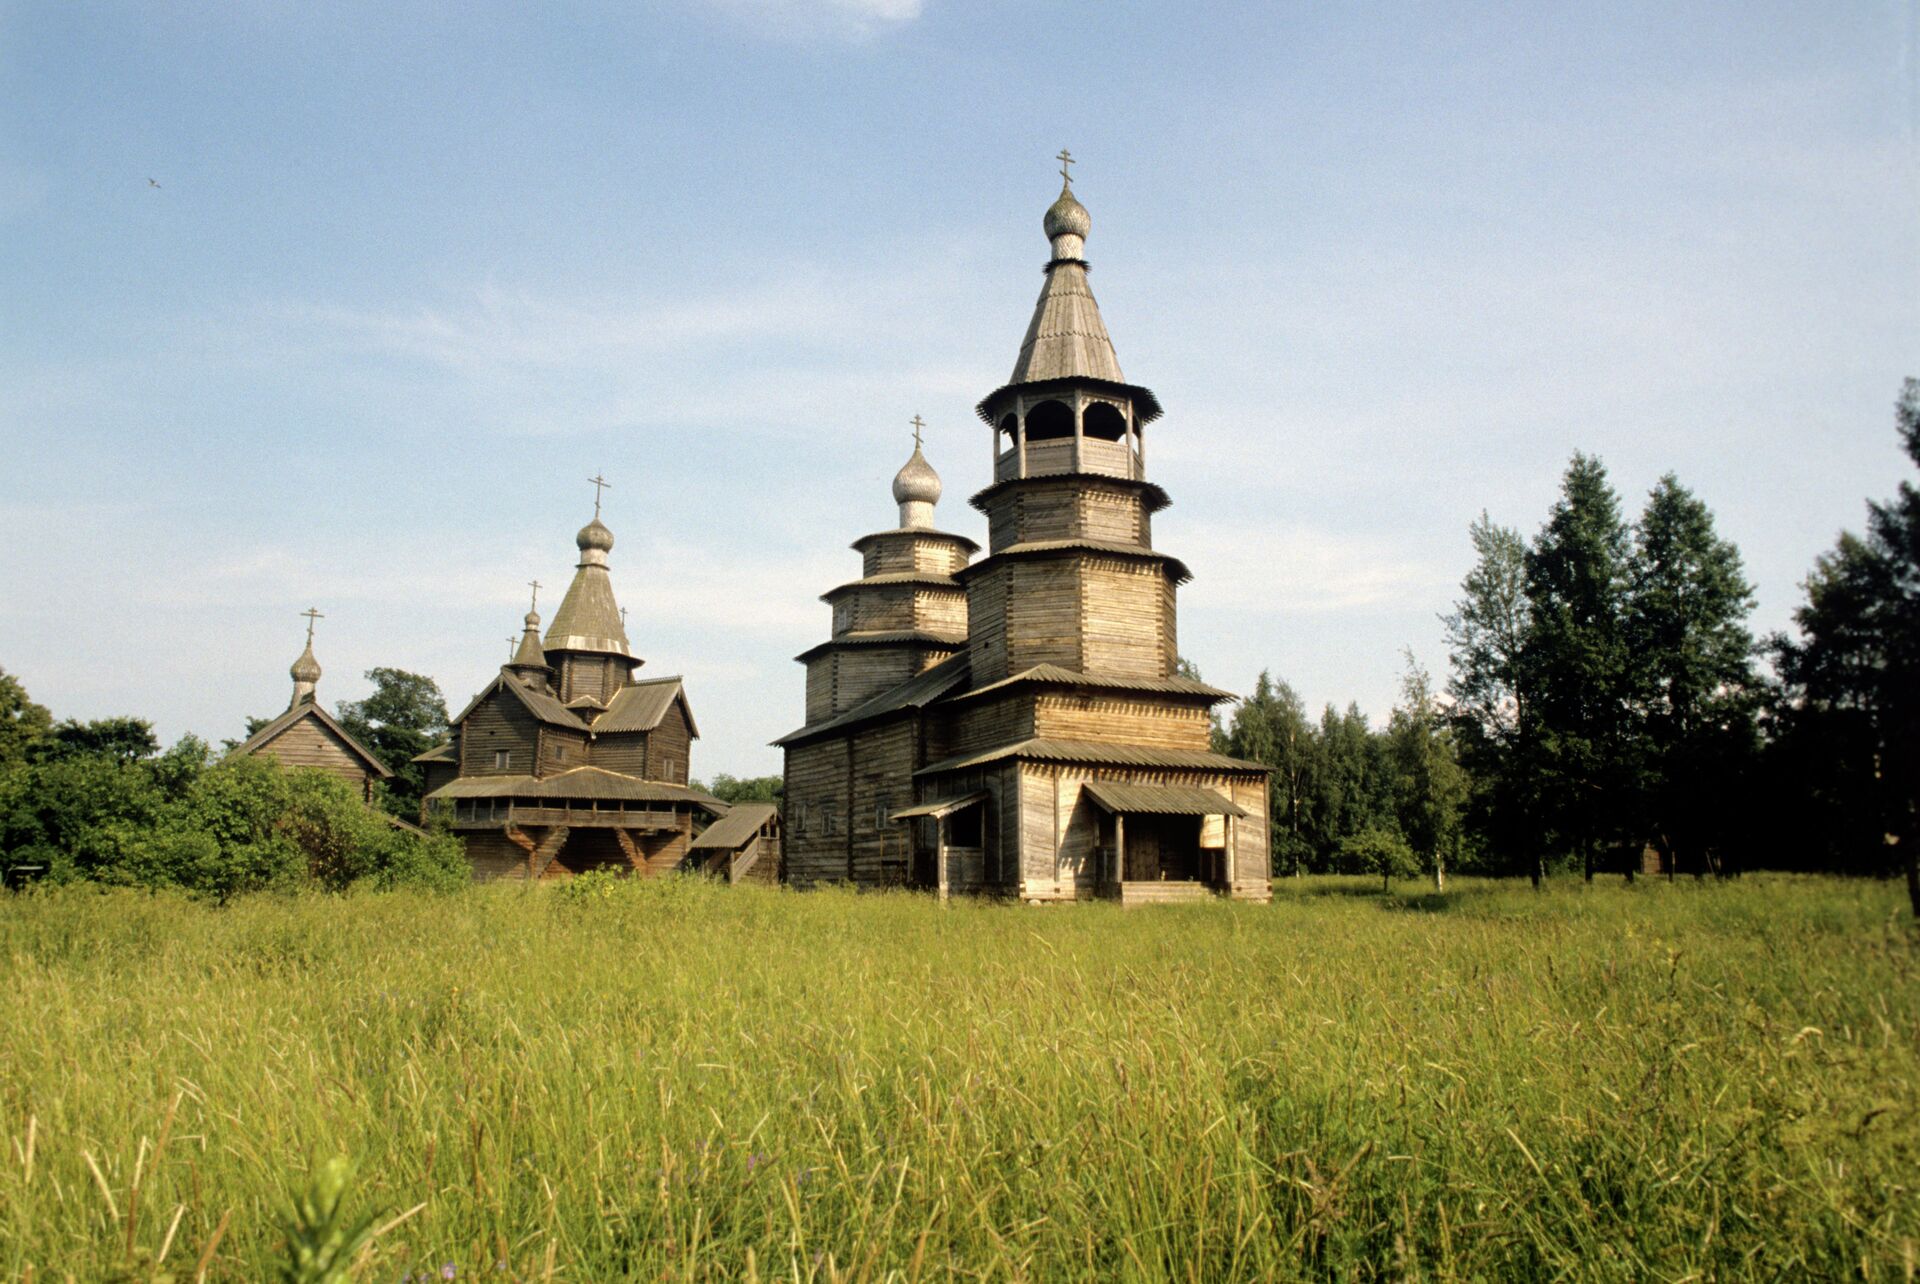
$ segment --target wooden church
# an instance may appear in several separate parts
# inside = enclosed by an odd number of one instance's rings
[[[273,758],[285,766],[317,768],[343,780],[355,788],[364,803],[372,804],[375,787],[395,774],[318,703],[316,693],[322,671],[313,652],[314,621],[323,618],[316,608],[303,613],[308,622],[305,648],[289,670],[294,685],[289,709],[264,725],[233,750],[234,756],[261,756]]]
[[[645,662],[634,656],[611,584],[608,556],[615,542],[596,501],[594,519],[576,535],[579,558],[574,577],[542,641],[537,606],[526,615],[518,648],[493,681],[453,720],[450,741],[416,758],[426,771],[425,807],[446,815],[464,844],[476,878],[550,879],[605,867],[650,876],[676,869],[687,859],[692,838],[727,805],[689,785],[690,745],[699,733],[680,677],[641,680],[634,673]]]
[[[892,485],[899,523],[855,541],[863,574],[823,595],[832,608],[832,636],[797,657],[806,667],[806,725],[775,742],[785,750],[786,871],[795,886],[837,882],[1019,897],[1034,902],[1111,898],[1130,903],[1224,896],[1260,901],[1269,898],[1267,768],[1211,751],[1209,711],[1231,694],[1178,675],[1174,600],[1188,568],[1152,547],[1151,518],[1171,501],[1145,474],[1144,430],[1162,414],[1153,392],[1126,380],[1090,289],[1083,245],[1091,224],[1063,165],[1064,188],[1043,219],[1053,254],[1010,380],[977,406],[993,449],[992,482],[970,501],[988,519],[988,555],[967,537],[936,529],[932,516],[943,487],[919,445]]]

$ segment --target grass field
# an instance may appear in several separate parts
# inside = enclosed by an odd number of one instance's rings
[[[1920,944],[1893,885],[1753,877],[1728,885],[1493,886],[1383,898],[1363,880],[1281,886],[1274,905],[1039,910],[882,895],[775,893],[670,880],[583,897],[502,886],[459,895],[244,900],[225,909],[119,892],[0,899],[0,1276],[46,1280],[151,1276],[267,1279],[281,1256],[277,1213],[317,1163],[344,1153],[359,1173],[349,1204],[401,1222],[376,1240],[359,1278],[570,1279],[1872,1278],[1912,1279],[1920,1253]]]

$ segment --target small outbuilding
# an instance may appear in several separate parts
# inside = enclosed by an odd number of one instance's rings
[[[295,687],[289,709],[259,729],[233,751],[235,756],[267,756],[286,766],[316,768],[344,780],[357,789],[363,801],[371,804],[376,783],[391,779],[394,773],[319,705],[316,698],[317,682],[323,673],[312,651],[314,621],[321,617],[317,610],[309,610],[306,647],[289,670]]]
[[[711,877],[733,884],[744,882],[776,884],[781,880],[782,852],[781,818],[778,807],[772,803],[738,803],[689,843],[688,864]]]

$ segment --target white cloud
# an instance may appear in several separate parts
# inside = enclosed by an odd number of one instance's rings
[[[759,35],[776,39],[814,38],[824,35],[859,38],[872,35],[917,20],[923,12],[923,0],[703,0],[707,7],[723,12]]]
[[[1298,615],[1403,608],[1409,601],[1424,604],[1442,602],[1453,575],[1441,565],[1408,554],[1387,541],[1356,538],[1305,526],[1243,526],[1199,525],[1177,533],[1178,549],[1157,538],[1192,568],[1196,579],[1182,591],[1182,604],[1211,609],[1241,610]]]

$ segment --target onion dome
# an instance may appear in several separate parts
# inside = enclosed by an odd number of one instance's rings
[[[1046,211],[1043,222],[1043,230],[1048,239],[1057,242],[1063,235],[1083,239],[1090,233],[1090,215],[1086,208],[1074,197],[1069,186],[1064,185],[1060,196]]]
[[[610,552],[614,545],[614,536],[608,527],[604,525],[596,515],[576,536],[577,547],[583,552],[596,551],[602,554]]]
[[[913,454],[896,475],[892,484],[892,495],[899,507],[901,528],[932,526],[932,509],[942,496],[943,486],[938,475],[925,458],[917,443]]]
[[[322,675],[322,670],[313,654],[310,642],[290,668],[289,673],[296,683],[316,684]]]
[[[911,457],[897,474],[892,483],[892,494],[896,503],[920,502],[936,504],[944,491],[941,480],[917,446]]]

